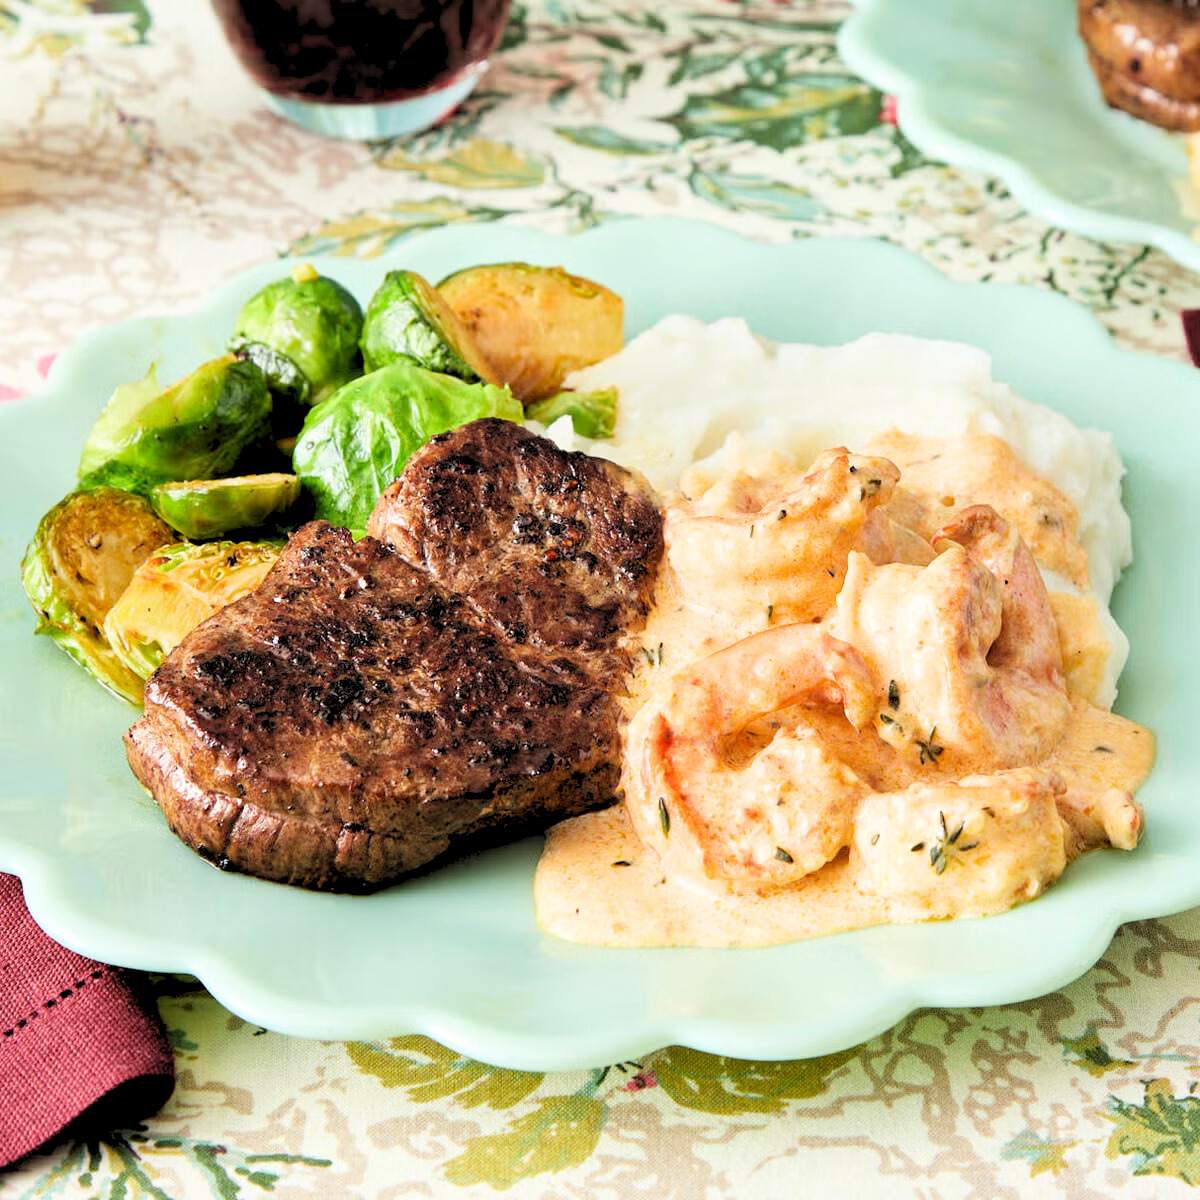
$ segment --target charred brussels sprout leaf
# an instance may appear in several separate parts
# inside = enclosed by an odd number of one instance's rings
[[[614,387],[588,392],[563,391],[529,405],[525,412],[528,417],[546,426],[565,415],[570,415],[574,432],[580,436],[595,439],[610,438],[615,431],[617,411],[618,393]]]
[[[310,412],[293,454],[293,465],[304,486],[314,498],[317,517],[348,528],[358,537],[365,529],[368,517],[382,491],[400,474],[409,457],[432,436],[481,417],[498,417],[520,421],[524,411],[508,390],[484,384],[473,384],[422,369],[409,361],[399,360],[348,384]]]
[[[124,667],[140,680],[146,679],[193,628],[228,604],[257,588],[279,555],[280,545],[274,541],[244,542],[219,541],[196,546],[188,543],[164,545],[140,564],[123,593],[108,613],[103,627],[112,651]]]
[[[146,491],[156,483],[182,479],[208,479],[231,469],[244,449],[267,435],[271,402],[261,371],[254,365],[228,356],[207,363],[166,390],[159,390],[152,372],[141,382],[117,388],[89,434],[78,466],[81,485],[108,484],[129,491]]]
[[[48,636],[112,692],[134,703],[141,703],[141,681],[112,650],[102,631],[104,622],[141,563],[174,535],[141,497],[109,488],[98,488],[91,491],[73,493],[43,516],[21,562],[23,588],[38,615],[37,632]]]
[[[362,347],[366,370],[372,371],[399,359],[409,359],[425,369],[450,375],[468,382],[498,382],[494,373],[462,323],[434,288],[419,274],[409,271],[392,271],[387,274],[369,303],[363,326]]]
[[[297,476],[282,472],[211,480],[173,482],[157,485],[151,493],[151,502],[157,514],[174,529],[189,539],[203,540],[216,537],[236,529],[249,529],[263,524],[269,517],[290,507],[299,498],[300,482]]]
[[[560,390],[567,374],[615,354],[623,345],[623,303],[620,296],[596,282],[569,273],[558,267],[539,267],[521,262],[473,267],[453,274],[437,285],[440,293],[474,338],[479,349],[493,367],[498,381],[507,384],[525,404],[551,395]]]
[[[252,363],[260,369],[276,404],[282,403],[297,409],[309,404],[312,389],[307,377],[290,358],[262,342],[246,341],[236,336],[230,339],[230,349],[239,358]]]
[[[247,300],[240,312],[230,347],[235,353],[256,363],[262,370],[273,393],[297,403],[316,403],[359,374],[359,343],[363,320],[362,309],[352,294],[334,280],[317,274],[312,267],[301,267],[290,276],[267,285]]]

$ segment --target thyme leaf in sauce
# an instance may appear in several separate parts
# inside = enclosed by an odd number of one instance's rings
[[[896,723],[894,719],[888,713],[880,713],[879,718],[880,722],[886,725],[895,725]]]
[[[937,760],[944,751],[944,747],[937,743],[935,739],[937,725],[933,726],[927,739],[914,738],[914,742],[919,748],[919,764],[935,764]]]
[[[1113,754],[1115,752],[1109,747],[1103,744],[1099,744],[1094,747],[1094,752],[1109,754]]]
[[[895,679],[889,681],[887,692],[887,701],[889,706],[893,711],[898,710],[900,701],[900,694],[898,685]]]
[[[662,796],[658,798],[658,808],[660,825],[664,837],[669,836],[671,819],[665,800]]]
[[[787,516],[787,509],[780,509],[777,520],[784,520]]]
[[[620,867],[629,867],[633,864],[628,860],[616,860],[611,864],[613,868]]]
[[[940,837],[929,846],[929,858],[932,869],[939,875],[943,874],[949,865],[958,860],[961,855],[978,847],[978,841],[964,843],[960,840],[965,828],[965,821],[960,821],[957,827],[951,833],[948,828],[944,812],[939,811]],[[924,848],[925,843],[921,842],[911,847],[914,852]]]
[[[776,846],[774,857],[781,861],[789,864],[794,862],[793,856],[784,848]]]
[[[772,618],[774,608],[773,604],[769,604],[766,611],[767,621],[770,622]]]
[[[641,647],[640,652],[645,658],[646,662],[651,666],[661,666],[663,661],[663,643],[660,642],[656,648]]]

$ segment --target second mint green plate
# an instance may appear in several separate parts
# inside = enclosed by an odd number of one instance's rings
[[[897,95],[897,116],[904,134],[927,155],[999,176],[1023,207],[1052,224],[1103,241],[1154,245],[1190,269],[1200,270],[1200,245],[1194,235],[1200,216],[1187,216],[1180,194],[1189,173],[1182,139],[1105,106],[1076,29],[1075,0],[857,0],[856,10],[842,27],[838,50],[850,68],[877,87]]]
[[[218,872],[178,842],[129,774],[119,739],[134,715],[33,630],[33,617],[17,579],[17,560],[41,513],[70,489],[81,442],[110,390],[158,361],[168,379],[219,352],[244,298],[295,264],[279,259],[236,277],[190,314],[129,322],[91,334],[59,357],[42,394],[0,409],[0,838],[0,869],[21,875],[30,911],[49,934],[78,951],[121,966],[194,973],[229,1009],[262,1026],[303,1036],[370,1039],[419,1031],[478,1059],[524,1069],[563,1069],[631,1059],[668,1042],[750,1059],[805,1057],[857,1044],[921,1006],[976,1006],[1025,999],[1063,986],[1095,962],[1122,921],[1166,914],[1200,903],[1200,828],[1193,799],[1200,776],[1195,697],[1200,668],[1200,549],[1195,534],[1200,478],[1180,450],[1200,443],[1200,374],[1173,362],[1120,352],[1086,311],[1057,296],[1025,289],[950,283],[919,259],[879,242],[833,239],[764,246],[704,224],[627,220],[569,239],[509,226],[458,227],[413,238],[377,260],[313,259],[365,300],[386,269],[403,265],[435,278],[474,262],[525,259],[593,275],[625,295],[631,335],[672,311],[710,319],[739,314],[769,338],[836,344],[877,329],[972,342],[992,352],[996,377],[1079,422],[1113,431],[1129,469],[1126,490],[1138,558],[1116,591],[1116,614],[1133,641],[1118,708],[1157,731],[1160,761],[1143,791],[1149,831],[1137,852],[1089,854],[1040,900],[997,918],[873,929],[768,949],[605,950],[569,944],[541,934],[533,921],[532,879],[541,839],[522,841],[368,897],[330,896]]]

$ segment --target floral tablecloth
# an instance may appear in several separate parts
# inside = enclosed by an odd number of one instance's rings
[[[0,0],[0,401],[36,387],[55,351],[85,329],[128,316],[188,305],[236,270],[287,250],[370,257],[422,228],[466,221],[509,221],[571,231],[628,214],[684,214],[770,239],[867,233],[910,247],[956,278],[1020,282],[1064,292],[1090,306],[1124,344],[1181,356],[1177,309],[1200,304],[1200,280],[1145,247],[1109,247],[1056,231],[1022,211],[997,181],[928,161],[900,136],[887,100],[844,69],[834,47],[844,5],[816,0],[747,5],[716,0],[540,0],[516,5],[502,49],[478,91],[451,120],[412,141],[361,146],[322,141],[273,117],[232,62],[206,5],[194,0]],[[376,1045],[299,1042],[244,1024],[187,979],[155,981],[178,1060],[178,1090],[160,1115],[97,1143],[64,1144],[0,1178],[4,1196],[187,1197],[493,1197],[686,1200],[809,1196],[900,1197],[1171,1196],[1200,1183],[1200,915],[1194,913],[1123,928],[1101,963],[1072,987],[1030,1003],[973,1011],[920,1012],[866,1045],[816,1061],[750,1064],[670,1047],[639,1061],[550,1076],[487,1068],[415,1036]]]

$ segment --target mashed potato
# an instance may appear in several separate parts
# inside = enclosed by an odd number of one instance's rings
[[[1129,645],[1107,610],[1112,588],[1132,557],[1130,523],[1121,503],[1122,464],[1108,433],[1078,428],[1061,414],[1025,400],[991,376],[991,360],[984,351],[961,344],[876,333],[835,348],[772,343],[755,335],[741,318],[707,324],[687,316],[670,316],[632,341],[618,355],[570,376],[566,385],[580,391],[615,386],[621,393],[617,429],[612,440],[591,442],[574,436],[568,418],[555,423],[549,434],[564,447],[583,449],[641,471],[662,492],[676,488],[689,468],[689,481],[722,473],[734,462],[781,456],[789,465],[804,466],[822,449],[839,444],[858,450],[873,436],[889,429],[930,436],[985,432],[1004,438],[1028,466],[1053,483],[1076,505],[1094,599],[1111,646],[1094,699],[1111,706]],[[1047,578],[1051,591],[1078,592],[1065,578]]]

